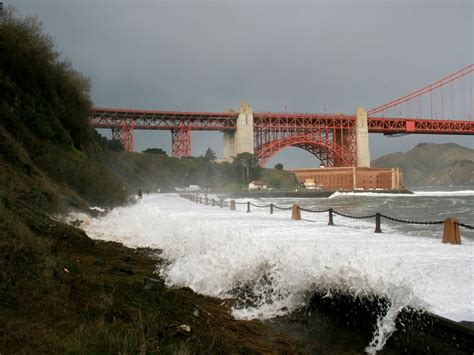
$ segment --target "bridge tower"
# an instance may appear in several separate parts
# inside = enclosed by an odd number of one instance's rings
[[[356,131],[357,163],[356,167],[370,167],[370,159],[369,142],[368,127],[367,112],[365,112],[363,108],[359,106],[356,111]]]
[[[247,152],[248,153],[254,154],[254,120],[252,107],[247,103],[240,103],[239,114],[236,123],[236,131],[224,131],[224,160],[230,161],[239,154]]]

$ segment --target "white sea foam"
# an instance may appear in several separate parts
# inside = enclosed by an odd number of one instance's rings
[[[159,247],[170,263],[160,271],[169,286],[187,286],[200,293],[217,297],[229,297],[236,287],[251,283],[256,300],[252,307],[233,309],[234,316],[242,319],[275,317],[296,309],[307,302],[316,291],[330,293],[336,291],[357,296],[381,296],[391,301],[392,309],[379,320],[379,333],[368,348],[369,352],[380,348],[394,329],[394,320],[400,309],[408,305],[426,310],[456,321],[474,321],[474,244],[454,245],[442,244],[440,238],[415,238],[401,235],[386,229],[384,234],[373,234],[373,223],[342,219],[338,220],[338,226],[327,226],[327,214],[311,214],[311,220],[290,221],[291,211],[276,211],[270,216],[267,209],[253,209],[251,214],[246,213],[246,205],[238,205],[238,211],[196,204],[171,194],[155,195],[145,196],[137,205],[115,209],[105,216],[96,219],[86,218],[81,226],[93,238],[118,241],[132,247]]]
[[[456,196],[474,196],[474,190],[459,190],[457,191],[414,191],[414,195],[417,196],[426,196],[430,197],[431,196],[436,197],[451,196],[455,197]]]
[[[345,196],[372,197],[418,197],[422,196],[429,197],[443,197],[470,196],[474,196],[474,190],[460,190],[456,191],[415,191],[411,194],[401,193],[389,193],[367,192],[340,192],[338,191],[332,194],[329,198],[341,197]]]
[[[89,207],[90,210],[94,210],[99,212],[103,212],[101,213],[105,212],[105,209],[103,209],[99,207]]]

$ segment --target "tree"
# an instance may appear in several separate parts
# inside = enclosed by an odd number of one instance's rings
[[[253,154],[246,152],[238,154],[233,161],[238,164],[241,168],[242,176],[242,181],[244,184],[248,184],[250,179],[251,174],[253,177],[256,164],[255,156]]]
[[[145,153],[161,155],[167,156],[167,152],[160,148],[149,148],[143,151],[143,153]]]
[[[107,148],[112,151],[123,151],[124,149],[123,145],[122,144],[119,140],[107,140]]]
[[[284,167],[282,163],[278,163],[273,167],[277,170],[283,170]]]
[[[215,152],[209,147],[206,151],[204,156],[204,160],[209,161],[215,161],[217,158]]]

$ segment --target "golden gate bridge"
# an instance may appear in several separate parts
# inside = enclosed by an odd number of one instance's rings
[[[474,135],[474,127],[472,74],[474,65],[472,64],[464,68],[416,91],[365,112],[362,108],[358,108],[355,115],[269,112],[254,112],[248,104],[242,104],[239,111],[213,112],[167,111],[95,107],[90,112],[89,121],[94,128],[112,129],[112,139],[119,140],[126,151],[133,151],[134,141],[134,130],[170,130],[172,138],[172,156],[178,158],[191,156],[191,130],[209,131],[220,131],[224,133],[224,158],[230,159],[240,153],[247,152],[254,154],[258,165],[263,166],[279,151],[289,146],[299,147],[313,154],[328,167],[357,166],[366,166],[371,163],[368,157],[368,133],[382,133],[386,135],[403,134],[425,134]]]

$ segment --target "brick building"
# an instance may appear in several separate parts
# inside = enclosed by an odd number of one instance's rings
[[[329,190],[368,190],[372,189],[395,190],[403,189],[403,183],[401,169],[395,168],[373,168],[351,167],[337,167],[335,168],[321,168],[299,169],[287,169],[295,174],[299,183],[318,188]]]

